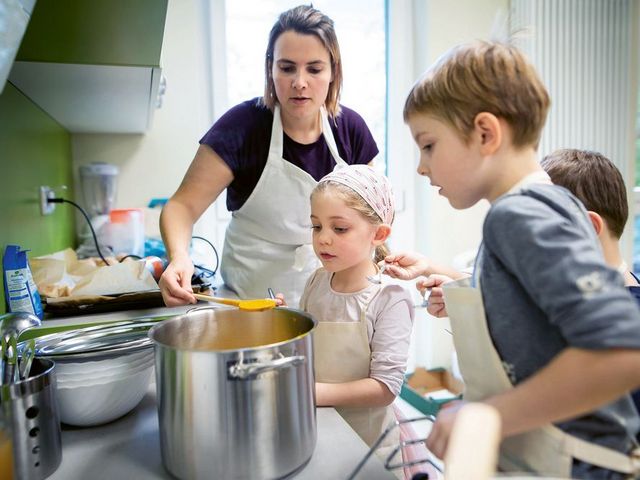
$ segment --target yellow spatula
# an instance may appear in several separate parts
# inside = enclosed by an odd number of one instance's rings
[[[194,293],[195,297],[200,300],[235,306],[241,310],[254,311],[269,309],[276,307],[276,301],[273,299],[256,299],[244,300],[215,297],[207,295]]]

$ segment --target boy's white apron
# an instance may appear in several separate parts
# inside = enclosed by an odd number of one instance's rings
[[[443,285],[445,301],[450,321],[461,373],[465,382],[464,399],[468,401],[479,401],[506,391],[513,387],[503,367],[502,363],[490,337],[480,289],[469,287],[470,279],[465,279]],[[615,471],[629,474],[640,471],[639,459],[627,456],[617,451],[588,442],[569,435],[553,425],[548,425],[530,432],[506,438],[501,443],[499,459],[499,468],[504,471],[528,471],[548,476],[570,478],[573,458],[578,459],[588,463]]]
[[[361,310],[359,322],[343,322],[319,321],[314,332],[314,361],[315,381],[322,383],[343,383],[368,378],[370,373],[371,352],[367,333],[366,314],[370,302],[376,297],[376,293]],[[384,407],[337,407],[336,409],[340,414],[370,447],[377,440],[386,428],[396,420],[392,405]],[[392,448],[397,446],[399,441],[399,431],[395,428],[376,451],[379,456],[383,458],[389,453]]]
[[[221,272],[224,282],[242,298],[265,298],[268,286],[284,294],[288,304],[297,305],[308,278],[319,265],[311,244],[310,195],[317,183],[311,175],[283,158],[283,130],[279,106],[275,105],[269,153],[264,170],[252,193],[240,209],[232,213],[232,218],[227,229],[222,257]],[[325,109],[321,108],[323,136],[337,165],[346,165],[345,161],[340,158]]]

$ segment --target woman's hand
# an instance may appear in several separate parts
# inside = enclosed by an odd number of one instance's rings
[[[173,259],[166,268],[159,281],[159,285],[165,304],[169,307],[190,304],[195,304],[197,301],[192,292],[191,280],[194,270],[193,264],[187,255],[187,257],[178,257]]]
[[[430,292],[428,299],[427,311],[432,315],[439,318],[446,317],[448,316],[446,308],[442,286],[444,284],[453,281],[452,279],[444,275],[434,274],[426,278],[421,279],[416,282],[416,287],[424,298],[425,294],[425,291],[429,290]]]
[[[403,252],[395,254],[391,254],[386,257],[383,262],[386,266],[384,274],[393,278],[397,278],[403,280],[411,280],[423,275],[429,275],[429,263],[427,258],[419,254],[411,252]]]

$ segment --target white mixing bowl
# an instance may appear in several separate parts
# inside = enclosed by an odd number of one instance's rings
[[[153,374],[154,368],[152,364],[145,368],[131,374],[118,377],[104,383],[75,385],[71,386],[62,384],[57,385],[57,395],[61,422],[69,425],[80,426],[94,426],[110,422],[126,414],[136,407],[147,391]]]

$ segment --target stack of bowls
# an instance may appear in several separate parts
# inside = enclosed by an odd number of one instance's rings
[[[85,328],[47,335],[36,338],[36,357],[54,360],[56,364],[56,385],[61,423],[77,426],[92,426],[107,423],[124,415],[136,407],[147,391],[154,372],[154,361],[153,348],[147,334],[149,328],[157,322],[140,322],[129,321]]]

